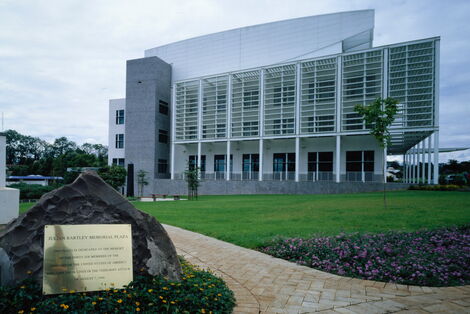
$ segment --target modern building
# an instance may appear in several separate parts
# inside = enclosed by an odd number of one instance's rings
[[[110,100],[109,162],[123,165],[134,164],[135,171],[145,170],[150,180],[145,193],[178,193],[184,186],[184,172],[189,167],[198,166],[201,171],[203,193],[305,193],[316,191],[339,192],[345,186],[350,190],[371,189],[374,185],[368,182],[384,182],[384,155],[403,155],[406,163],[406,183],[424,177],[426,182],[437,182],[438,167],[432,167],[432,163],[437,164],[439,89],[439,37],[373,47],[374,10],[362,10],[299,18],[240,28],[197,37],[146,50],[144,58],[127,61],[126,99]],[[399,100],[399,112],[392,127],[392,145],[385,150],[379,146],[354,108],[356,104],[368,104],[380,97],[392,97]],[[419,174],[412,163],[417,164],[417,158],[427,159],[428,172]],[[416,155],[425,144],[429,153]]]

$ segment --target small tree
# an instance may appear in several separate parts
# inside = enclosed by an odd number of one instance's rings
[[[143,170],[139,170],[137,174],[138,192],[141,198],[143,195],[144,186],[148,185],[149,183],[147,179],[147,172]]]
[[[198,193],[198,187],[200,182],[199,175],[199,168],[190,164],[189,163],[188,168],[185,172],[185,179],[188,185],[188,199],[193,201],[194,197],[197,201]]]
[[[364,106],[360,104],[355,106],[354,110],[362,116],[367,127],[370,128],[370,134],[373,135],[381,147],[385,149],[390,145],[391,139],[389,128],[395,119],[395,115],[398,110],[398,101],[389,97],[384,99],[378,98],[371,104]],[[386,175],[385,171],[386,167],[387,157],[384,153],[384,161],[383,173],[384,181],[383,185],[384,189],[384,208],[386,208]]]

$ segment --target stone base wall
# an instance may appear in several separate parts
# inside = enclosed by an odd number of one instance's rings
[[[199,195],[216,195],[239,194],[332,194],[351,193],[374,192],[383,191],[383,184],[379,182],[343,182],[339,183],[322,181],[316,182],[273,181],[225,181],[202,181],[198,191]],[[179,195],[183,195],[187,194],[187,183],[183,180],[156,179],[154,182],[154,194]],[[408,188],[410,184],[396,183],[387,183],[386,187],[387,191],[398,190],[404,190]]]

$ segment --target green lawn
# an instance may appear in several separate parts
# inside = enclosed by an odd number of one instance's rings
[[[388,210],[383,209],[382,193],[343,194],[339,195],[246,195],[224,196],[201,196],[198,201],[150,202],[134,202],[136,207],[153,215],[161,222],[201,233],[243,246],[252,248],[260,245],[277,236],[294,237],[307,237],[311,235],[335,235],[341,232],[379,232],[391,230],[409,231],[425,228],[434,228],[470,222],[470,193],[458,192],[401,191],[397,192],[388,192]],[[21,211],[27,210],[32,204],[21,204]]]

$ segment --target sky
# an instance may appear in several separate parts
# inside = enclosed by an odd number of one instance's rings
[[[125,98],[125,61],[143,57],[145,49],[197,36],[230,29],[291,18],[352,10],[375,9],[374,46],[389,44],[441,35],[440,84],[440,147],[470,147],[470,0],[408,0],[347,0],[341,1],[327,0],[157,0],[125,1],[85,0],[0,0],[0,112],[4,112],[4,130],[13,129],[23,134],[35,136],[50,141],[62,135],[80,144],[85,142],[108,144],[108,99]],[[470,160],[470,150],[441,155],[441,162],[449,159]]]

